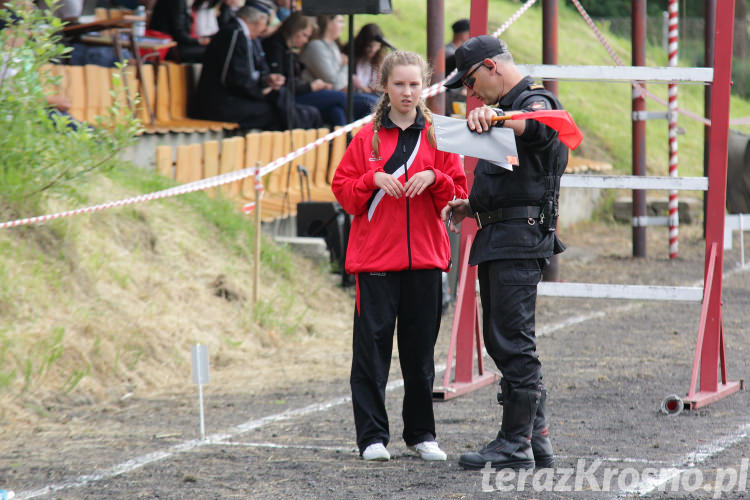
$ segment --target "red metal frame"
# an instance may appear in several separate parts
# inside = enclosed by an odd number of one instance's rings
[[[495,382],[499,376],[493,372],[484,372],[481,327],[476,292],[477,271],[475,266],[469,266],[468,261],[469,252],[477,229],[475,221],[471,218],[467,218],[462,222],[460,245],[461,264],[459,268],[459,286],[457,292],[457,299],[443,384],[432,392],[435,400],[446,400]],[[487,33],[488,19],[488,0],[472,0],[470,20],[470,33],[472,37]],[[466,157],[464,163],[468,186],[472,185],[477,159]],[[467,101],[467,112],[481,105],[481,101],[470,97]],[[475,352],[477,357],[478,374],[474,374],[473,359]],[[451,383],[452,362],[455,353],[455,378]]]
[[[721,1],[721,10],[717,4],[714,50],[714,79],[712,85],[712,95],[709,164],[708,168],[709,186],[706,205],[706,257],[703,301],[690,387],[685,406],[692,409],[699,408],[740,390],[743,385],[742,381],[727,381],[722,315],[723,234],[725,219],[727,159],[734,13],[734,0]],[[698,370],[700,370],[700,387],[696,393]],[[721,371],[721,383],[719,383],[719,371]]]
[[[721,306],[723,259],[723,241],[726,194],[726,166],[728,142],[731,77],[734,0],[721,1],[721,9],[716,5],[716,24],[714,50],[714,75],[712,91],[709,163],[708,167],[709,187],[706,197],[706,249],[704,295],[689,392],[684,403],[687,409],[698,409],[744,388],[744,381],[729,381],[727,376]],[[443,387],[433,393],[436,399],[449,399],[493,382],[497,376],[493,373],[485,373],[482,359],[482,342],[475,288],[476,268],[468,265],[468,254],[477,229],[473,219],[464,219],[461,229],[461,249],[460,282]],[[487,33],[487,0],[472,0],[471,36]],[[465,168],[469,186],[472,182],[476,159],[466,157]],[[476,346],[479,372],[478,376],[473,373],[473,357]],[[450,382],[454,353],[456,361],[454,382]],[[469,99],[467,111],[479,105],[476,100]],[[696,393],[699,372],[701,385]]]

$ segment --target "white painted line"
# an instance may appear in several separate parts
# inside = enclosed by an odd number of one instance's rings
[[[645,496],[662,486],[672,481],[684,472],[692,468],[721,453],[727,449],[744,441],[750,434],[750,422],[747,422],[732,432],[708,444],[701,446],[672,464],[672,468],[661,471],[657,476],[649,477],[630,489],[625,490],[617,497],[620,498],[634,494]]]
[[[171,447],[164,451],[155,452],[139,456],[98,473],[83,475],[71,480],[49,485],[35,490],[25,491],[17,494],[17,499],[30,499],[67,489],[85,486],[91,483],[115,477],[132,471],[149,464],[169,458],[176,454],[193,450],[215,442],[225,441],[252,430],[271,424],[289,420],[294,418],[324,411],[351,402],[351,396],[344,396],[322,403],[318,403],[249,421],[231,428],[224,432],[208,435],[205,441],[196,439],[185,441]],[[398,379],[387,384],[386,392],[403,386],[403,379]],[[436,372],[445,371],[445,364],[435,366]]]
[[[284,449],[298,449],[322,451],[330,451],[346,453],[358,454],[358,451],[356,447],[337,447],[329,446],[303,445],[283,444],[267,442],[245,442],[223,441],[215,441],[208,444],[224,446],[249,447],[263,448]]]
[[[619,457],[582,456],[576,456],[560,455],[556,454],[555,459],[566,459],[577,460],[581,459],[591,461],[611,462],[628,463],[640,463],[658,465],[667,465],[669,462],[662,460],[654,460],[637,458]]]

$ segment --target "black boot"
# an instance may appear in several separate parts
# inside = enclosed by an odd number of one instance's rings
[[[550,468],[554,466],[554,456],[549,434],[546,418],[546,404],[547,392],[540,383],[539,389],[541,394],[539,403],[534,421],[531,442],[532,449],[534,456],[536,468]],[[497,396],[498,404],[503,405],[503,393],[498,391]]]
[[[501,388],[503,395],[503,416],[501,429],[496,438],[478,452],[463,454],[459,459],[459,465],[466,469],[483,469],[488,461],[493,469],[509,468],[514,469],[525,469],[534,468],[535,464],[531,443],[532,428],[540,398],[540,392],[536,390],[511,389],[506,380],[501,379]]]
[[[546,417],[546,405],[547,391],[540,386],[541,392],[539,403],[534,421],[531,442],[536,468],[551,468],[554,464],[554,458],[553,451],[550,439]]]

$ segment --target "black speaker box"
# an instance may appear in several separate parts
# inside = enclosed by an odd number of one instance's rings
[[[311,201],[297,203],[297,235],[302,236],[323,237],[330,252],[331,262],[338,261],[342,270],[344,265],[346,246],[348,242],[348,216],[337,202],[320,202]]]
[[[302,12],[306,15],[338,15],[361,14],[386,14],[392,12],[391,0],[302,0]]]

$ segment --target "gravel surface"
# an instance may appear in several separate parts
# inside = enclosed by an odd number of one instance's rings
[[[632,498],[640,487],[647,498],[750,498],[749,449],[750,397],[743,391],[701,409],[666,417],[658,409],[667,394],[685,395],[688,390],[700,314],[699,303],[640,302],[539,297],[538,308],[539,351],[549,392],[550,431],[557,454],[556,468],[523,475],[463,470],[456,464],[459,454],[480,447],[495,435],[502,412],[495,402],[496,386],[489,386],[435,405],[438,440],[449,457],[446,462],[426,463],[407,450],[401,440],[400,404],[402,396],[396,351],[387,399],[391,426],[390,463],[364,463],[356,453],[348,380],[319,380],[312,372],[309,382],[270,392],[248,394],[239,387],[205,386],[207,441],[200,441],[196,390],[191,386],[181,393],[126,398],[113,404],[48,403],[48,409],[56,418],[34,428],[22,428],[0,445],[0,488],[13,489],[19,498],[90,499],[311,499]],[[655,228],[649,235],[649,258],[631,259],[628,227],[590,224],[572,229],[562,237],[570,246],[562,261],[562,280],[576,282],[700,285],[703,272],[704,247],[696,227],[683,229],[679,260],[668,261],[666,233]],[[739,251],[736,247],[726,253],[723,309],[727,367],[730,380],[745,379],[750,341],[746,326],[750,320],[750,270],[738,268]],[[436,363],[444,364],[452,319],[452,310],[445,314]],[[661,479],[663,486],[649,491],[650,479]],[[484,366],[495,368],[488,357]]]

